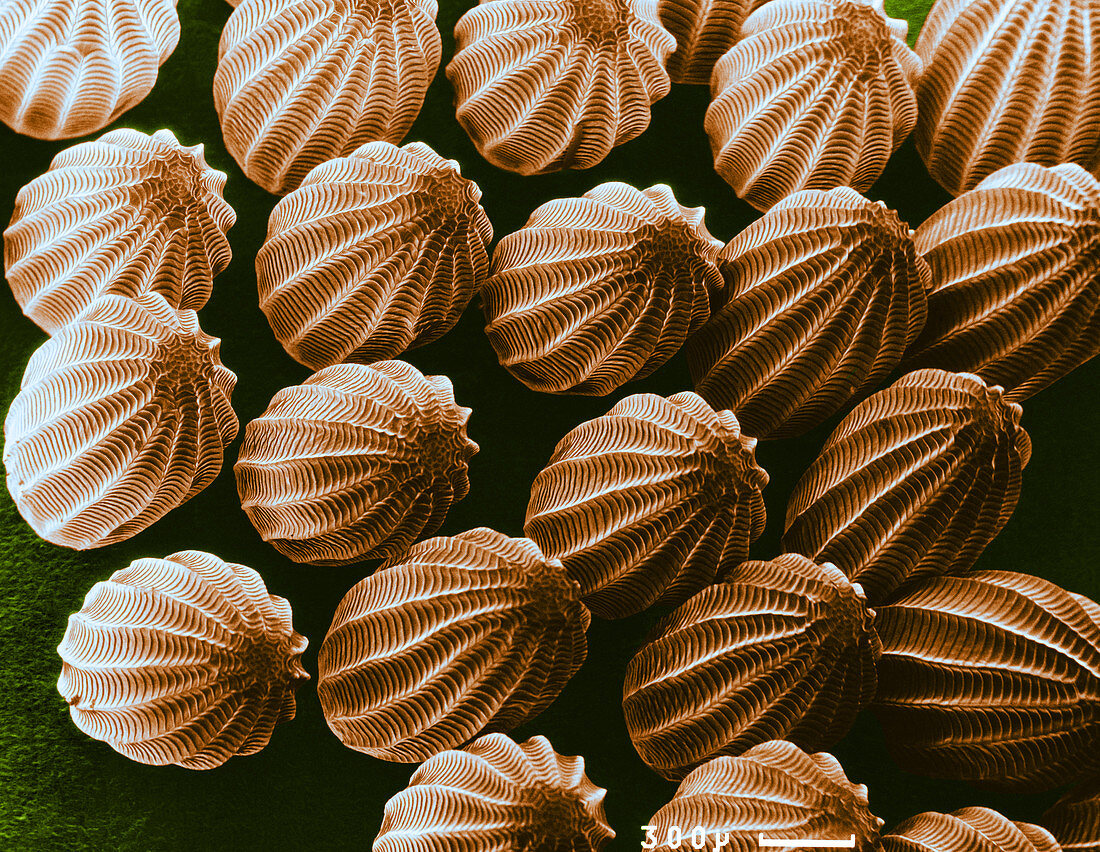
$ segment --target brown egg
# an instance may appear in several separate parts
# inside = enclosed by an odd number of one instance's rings
[[[930,174],[954,196],[966,191],[1000,168],[1020,161],[1049,166],[1071,162],[1095,172],[1100,168],[1100,28],[1094,0],[936,0],[924,22],[915,47],[925,66],[917,88],[920,116],[914,138]]]
[[[1060,798],[1043,816],[1042,821],[1066,852],[1100,852],[1100,778],[1074,789]]]
[[[999,571],[983,571],[964,577],[928,577],[879,610],[877,624],[884,652],[879,664],[879,688],[874,704],[893,754],[905,769],[934,777],[960,779],[995,788],[1033,792],[1094,776],[1100,768],[1100,605],[1033,576]]]
[[[682,781],[672,800],[657,812],[643,828],[649,848],[667,850],[699,848],[735,850],[741,852],[758,849],[761,834],[767,839],[850,841],[854,834],[856,852],[876,851],[882,821],[869,811],[866,786],[851,784],[836,758],[827,753],[807,754],[789,741],[773,740],[757,745],[739,757],[719,757],[695,769]]]
[[[667,58],[666,67],[672,83],[709,85],[715,63],[738,41],[742,24],[747,15],[762,4],[763,0],[658,0],[658,12],[661,23],[676,38],[676,50]]]
[[[828,191],[808,190],[791,194],[733,239],[719,255],[719,266],[728,284],[724,302],[686,346],[696,391],[715,406],[733,410],[747,433],[761,438],[778,438],[802,433],[841,409],[848,401],[878,386],[897,364],[924,324],[930,273],[927,263],[917,255],[908,226],[880,202],[871,202],[848,187]]]
[[[746,559],[749,543],[759,537],[765,526],[765,508],[761,493],[769,477],[754,459],[755,439],[744,437],[730,411],[716,412],[690,391],[666,398],[644,393],[625,398],[604,416],[579,425],[563,439],[533,485],[524,530],[548,555],[562,560],[571,576],[579,582],[586,602],[600,617],[620,618],[657,603],[678,604],[712,581],[719,569],[729,569]]]
[[[445,70],[455,90],[456,116],[484,158],[497,167],[527,175],[569,168],[586,169],[602,161],[614,147],[639,136],[649,125],[651,104],[667,95],[671,86],[663,63],[675,46],[675,38],[660,25],[654,0],[483,0],[460,18],[455,28],[456,54]]]
[[[1023,401],[1100,352],[1100,183],[1077,165],[1065,164],[1049,168],[1028,163],[1004,167],[932,215],[915,233],[916,247],[932,267],[932,289],[929,294],[929,322],[907,358],[907,364],[971,371],[1007,389],[1006,398]]]
[[[390,0],[386,2],[343,0],[242,0],[229,18],[222,33],[213,93],[226,147],[247,177],[271,193],[284,194],[296,188],[312,168],[327,160],[349,154],[368,141],[400,142],[414,123],[441,58],[441,38],[435,23],[437,0]]]
[[[509,730],[534,718],[553,701],[586,658],[585,632],[591,619],[577,587],[557,560],[546,557],[531,540],[510,538],[481,527],[455,537],[432,538],[411,548],[400,561],[362,580],[342,599],[319,654],[319,695],[329,727],[349,747],[388,761],[415,762],[463,744],[484,731]]]
[[[286,388],[275,395],[264,414],[248,424],[235,470],[242,506],[262,538],[292,560],[325,566],[401,556],[416,538],[437,531],[452,503],[465,497],[469,489],[467,462],[479,449],[465,434],[471,410],[456,405],[450,380],[444,376],[426,377],[404,361],[386,361],[370,365],[338,364],[315,373],[301,385]]]
[[[292,357],[315,370],[343,361],[366,363],[396,357],[406,350],[432,342],[450,330],[488,274],[487,248],[493,229],[480,203],[481,193],[476,184],[462,177],[456,161],[443,159],[422,142],[398,148],[387,142],[368,143],[347,157],[329,161],[311,171],[300,187],[279,202],[269,218],[267,238],[255,260],[261,305],[277,338]]]
[[[372,846],[373,852],[433,852],[437,850],[531,850],[535,852],[596,852],[616,835],[606,820],[602,802],[607,790],[594,785],[585,774],[583,757],[558,755],[546,738],[538,735],[519,745],[502,733],[484,735],[461,750],[440,752],[419,767],[410,780],[408,787],[387,801],[382,827]]]
[[[20,513],[39,536],[54,543],[79,550],[115,543],[136,535],[213,482],[222,465],[224,448],[235,438],[239,424],[229,401],[237,379],[219,360],[220,341],[201,332],[194,310],[175,311],[156,291],[131,299],[110,294],[97,299],[80,318],[60,329],[32,355],[4,424],[7,487]]]
[[[15,131],[39,139],[64,139],[97,132],[144,99],[154,87],[160,67],[174,50],[181,34],[175,0],[24,0],[0,4],[0,98],[0,119]]]
[[[1021,822],[1012,822],[997,812],[983,807],[967,807],[948,814],[929,812],[919,814],[907,820],[883,837],[879,849],[883,852],[989,852],[1061,852],[1062,848],[1046,830],[1038,826]]]
[[[295,689],[309,677],[299,661],[308,641],[292,629],[290,605],[285,599],[269,594],[260,575],[252,569],[199,551],[184,551],[162,558],[140,558],[90,590],[79,613],[71,615],[58,652],[64,662],[58,687],[78,728],[133,760],[154,765],[174,764],[191,769],[211,769],[236,755],[254,754],[266,747],[277,724],[295,717]]]
[[[703,208],[680,207],[668,186],[658,185],[641,192],[626,184],[604,183],[579,198],[553,200],[536,209],[522,229],[501,239],[493,254],[492,275],[481,292],[487,324],[486,333],[502,365],[531,389],[544,392],[607,395],[631,379],[644,378],[666,362],[708,318],[710,294],[722,288],[722,277],[714,263],[721,245],[705,228]]]
[[[786,739],[811,752],[835,744],[846,734],[858,712],[870,702],[875,690],[875,662],[882,650],[862,590],[831,564],[817,565],[802,556],[787,553],[769,561],[745,561],[725,581],[704,589],[660,622],[647,642],[627,665],[623,705],[627,727],[636,749],[647,764],[666,778],[680,778],[693,768],[719,755],[737,755],[766,740]]]
[[[19,190],[10,225],[3,234],[6,278],[25,314],[50,334],[77,318],[99,296],[111,293],[133,297],[149,291],[161,293],[172,307],[199,310],[210,297],[214,277],[224,270],[233,256],[226,235],[237,215],[222,197],[227,175],[206,165],[202,144],[184,148],[168,129],[150,135],[122,128],[64,150],[54,158],[48,171]]]
[[[799,482],[788,504],[783,547],[819,562],[830,562],[863,587],[872,606],[883,602],[902,584],[920,576],[967,570],[1013,514],[1019,495],[1022,471],[1030,457],[1030,438],[1020,426],[1021,406],[1005,401],[1000,387],[989,387],[976,375],[922,369],[908,374],[858,405],[833,432],[820,455]]]
[[[717,170],[741,198],[763,211],[798,189],[827,189],[847,185],[864,192],[876,181],[893,151],[906,139],[918,119],[913,87],[922,67],[919,58],[906,46],[907,22],[886,16],[882,0],[770,0],[746,18],[738,42],[718,61],[711,80],[712,102],[705,119]]]

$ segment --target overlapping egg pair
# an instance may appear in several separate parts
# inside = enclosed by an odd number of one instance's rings
[[[14,294],[28,316],[54,335],[30,359],[21,388],[6,417],[4,458],[8,488],[22,515],[42,538],[77,549],[101,546],[133,536],[206,487],[220,470],[224,448],[237,433],[237,421],[229,401],[237,378],[220,363],[218,340],[201,332],[195,311],[209,299],[213,277],[228,264],[231,254],[225,234],[236,218],[221,196],[226,176],[206,166],[200,146],[185,149],[168,130],[151,136],[120,129],[60,153],[46,173],[20,190],[12,220],[4,235],[6,272]]]

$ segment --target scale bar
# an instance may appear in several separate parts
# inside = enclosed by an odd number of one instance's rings
[[[854,849],[856,839],[854,834],[847,840],[805,839],[806,840],[767,838],[761,833],[757,841],[761,847],[784,847],[807,848],[849,848]]]

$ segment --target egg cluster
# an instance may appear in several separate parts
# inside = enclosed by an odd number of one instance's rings
[[[260,536],[293,562],[316,566],[384,562],[345,593],[319,649],[316,691],[329,728],[346,746],[381,760],[421,764],[386,808],[374,852],[449,850],[598,850],[615,836],[581,757],[560,755],[542,735],[517,744],[507,734],[546,710],[585,662],[591,618],[620,619],[660,604],[670,609],[624,668],[622,715],[641,761],[680,787],[648,825],[662,850],[678,848],[680,826],[696,826],[706,848],[754,849],[759,834],[848,840],[866,852],[1021,852],[1100,848],[1100,604],[1038,577],[975,565],[1015,511],[1032,447],[1022,423],[1027,400],[1100,352],[1100,9],[1093,0],[937,0],[911,50],[906,25],[871,0],[483,0],[459,18],[449,65],[458,122],[488,164],[523,175],[592,167],[649,126],[651,106],[679,83],[711,86],[705,125],[717,174],[761,216],[725,243],[664,184],[641,189],[616,181],[540,205],[521,228],[496,240],[478,185],[422,141],[404,144],[443,58],[435,0],[240,0],[222,32],[212,93],[226,148],[247,178],[278,196],[256,264],[259,305],[286,353],[315,373],[278,393],[248,425],[233,469],[242,508]],[[7,487],[25,521],[48,542],[83,551],[134,537],[216,479],[239,428],[230,400],[237,380],[196,318],[231,259],[226,177],[170,133],[118,129],[68,148],[18,194],[4,241],[5,276],[24,314],[51,336],[31,358],[3,426]],[[206,770],[265,748],[278,724],[293,719],[306,639],[254,569],[190,550],[136,561],[93,586],[63,635],[59,687],[77,727],[137,762]],[[18,132],[46,140],[95,134],[149,93],[180,32],[170,0],[15,0],[0,7],[0,119]],[[498,363],[533,393],[607,396],[685,352],[694,388],[668,396],[636,392],[565,434],[532,484],[520,539],[484,527],[436,538],[451,506],[471,492],[468,465],[480,448],[468,435],[462,387],[398,359],[448,333],[476,298]],[[916,773],[1018,791],[1076,784],[1037,827],[984,808],[917,815],[888,831],[830,753],[865,708],[877,714],[899,765]],[[765,525],[768,474],[755,458],[759,443],[801,434],[837,415],[842,418],[787,500],[780,554],[748,558]],[[910,134],[931,176],[955,198],[916,228],[866,193]]]

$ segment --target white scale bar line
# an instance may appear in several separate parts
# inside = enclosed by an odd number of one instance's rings
[[[758,839],[759,845],[763,847],[785,847],[808,848],[855,848],[855,834],[851,835],[848,840],[834,840],[814,839],[800,840],[767,838],[761,833]]]

